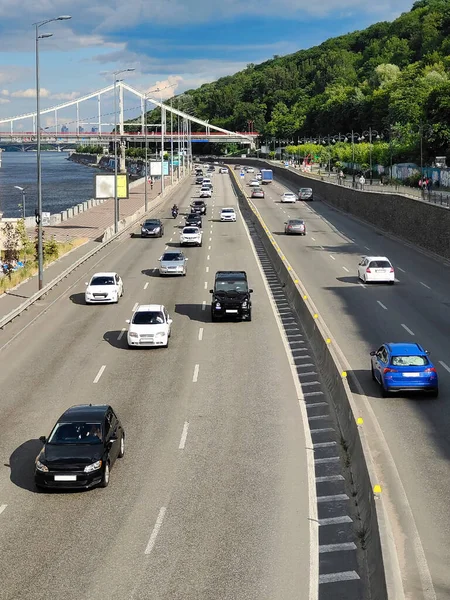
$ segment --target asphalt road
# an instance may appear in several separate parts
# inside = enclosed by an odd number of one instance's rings
[[[267,197],[253,201],[292,266],[301,279],[344,354],[362,388],[353,390],[362,407],[366,396],[387,443],[388,451],[381,441],[376,457],[380,479],[385,488],[385,494],[392,503],[391,513],[407,599],[450,599],[450,578],[448,566],[450,562],[450,506],[448,500],[450,488],[450,343],[450,269],[448,265],[337,211],[316,199],[312,203],[280,204],[280,195],[287,189],[298,191],[285,182],[275,181],[264,188]],[[390,341],[417,341],[428,349],[439,373],[440,397],[435,400],[424,397],[399,397],[381,398],[378,386],[371,380],[369,352]],[[399,281],[393,286],[378,284],[361,285],[356,278],[358,259],[364,254],[385,255],[392,261]],[[308,230],[307,236],[285,236],[283,223],[290,217],[305,218]],[[389,459],[389,451],[394,460],[400,479]],[[414,521],[421,541],[416,540]],[[403,496],[402,483],[410,505]],[[432,585],[426,578],[431,573]],[[409,508],[415,516],[411,520]],[[253,177],[246,175],[247,182]]]
[[[184,249],[189,259],[187,277],[161,279],[154,270],[166,244],[177,247],[180,220],[166,219],[164,239],[125,238],[113,245],[86,274],[81,270],[2,333],[0,359],[1,417],[0,522],[1,600],[95,599],[196,600],[292,600],[309,598],[310,531],[305,441],[297,394],[279,328],[243,223],[217,223],[221,205],[237,205],[227,176],[215,175],[214,213],[204,220],[204,247]],[[84,402],[111,403],[122,420],[127,434],[125,458],[114,465],[109,488],[73,493],[36,493],[33,484],[34,460],[41,446],[37,437],[48,434],[55,421],[68,406]],[[252,323],[211,323],[209,316],[210,289],[217,269],[246,269],[255,294]],[[174,321],[169,349],[128,350],[122,330],[136,303],[165,303]],[[83,302],[84,282],[94,271],[117,270],[124,280],[125,294],[118,306],[87,306]],[[181,186],[176,199],[184,212],[195,189],[190,183]],[[105,369],[96,384],[94,380],[103,365]]]

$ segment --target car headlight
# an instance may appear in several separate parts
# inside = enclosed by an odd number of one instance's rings
[[[85,473],[89,473],[97,470],[101,468],[102,466],[102,460],[99,460],[85,467],[84,470]]]
[[[159,232],[160,231],[160,227],[156,227],[153,231],[155,232]]]
[[[42,472],[48,472],[49,470],[47,466],[40,461],[38,460],[36,460],[36,466],[37,470],[41,471]]]
[[[130,331],[129,336],[133,338],[138,338],[138,334],[135,332],[131,332]]]
[[[245,308],[247,308],[248,304],[248,300],[246,298],[242,303],[242,307]]]
[[[216,302],[216,305],[215,305],[218,310],[219,308],[220,310],[221,306],[220,302]]]
[[[162,337],[166,335],[166,332],[162,331],[156,333],[156,337]]]

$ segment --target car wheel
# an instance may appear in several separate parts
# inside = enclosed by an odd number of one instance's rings
[[[394,285],[395,282],[393,281],[389,281],[389,283],[388,281],[389,285]]]
[[[123,297],[124,293],[124,289],[122,286],[121,297]]]
[[[381,383],[381,395],[383,398],[387,398],[389,396],[389,392],[385,387],[383,383]]]
[[[183,276],[186,276],[187,275],[187,271],[186,269],[183,273]]]
[[[218,319],[217,318],[213,311],[211,309],[211,321],[214,322]]]
[[[373,380],[376,381],[376,379],[374,371],[373,366],[371,366],[371,375]]]
[[[125,453],[125,436],[122,434],[120,441],[120,447],[119,451],[118,458],[123,458],[123,457]]]
[[[169,346],[169,340],[167,337],[167,343],[162,346],[164,348],[168,348]]]
[[[200,247],[202,247],[202,242],[201,242],[197,245]]]
[[[367,283],[367,278],[365,274],[364,276],[363,281],[366,285]]]
[[[250,310],[247,315],[247,316],[246,320],[248,321],[252,321],[252,314],[251,310]]]
[[[110,466],[108,461],[107,461],[104,468],[100,485],[102,488],[106,488],[109,484],[110,478]]]
[[[119,297],[119,292],[117,292],[116,299],[115,303],[118,304],[119,302],[120,295]]]

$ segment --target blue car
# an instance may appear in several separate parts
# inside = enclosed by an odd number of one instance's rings
[[[382,396],[386,397],[392,392],[427,391],[434,397],[438,397],[438,377],[436,369],[429,359],[428,353],[423,347],[416,343],[385,343],[376,351],[370,352],[372,378],[380,384]]]

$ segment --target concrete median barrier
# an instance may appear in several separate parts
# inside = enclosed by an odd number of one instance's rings
[[[299,279],[287,261],[255,207],[248,199],[234,172],[230,171],[231,180],[239,201],[241,212],[253,223],[284,289],[290,305],[309,340],[331,399],[335,420],[339,428],[355,494],[355,503],[361,520],[358,529],[358,536],[366,555],[371,600],[398,600],[403,596],[397,574],[385,569],[385,564],[391,565],[392,547],[389,543],[389,534],[386,524],[385,510],[382,498],[373,491],[378,483],[375,479],[373,466],[369,449],[356,421],[354,411],[354,401],[347,378],[343,361],[334,349],[331,335]]]

